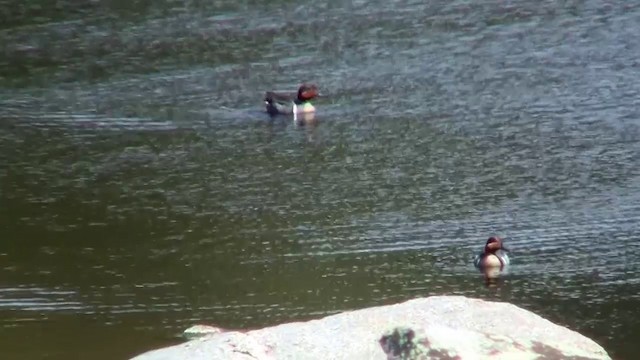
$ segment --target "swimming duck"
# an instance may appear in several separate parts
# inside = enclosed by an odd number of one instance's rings
[[[482,269],[493,268],[498,268],[501,270],[507,265],[509,265],[510,261],[508,255],[506,254],[509,250],[503,246],[502,241],[499,237],[493,236],[488,239],[483,251],[474,258],[474,265],[478,268]]]
[[[292,115],[314,113],[315,108],[310,101],[319,96],[317,86],[314,84],[308,84],[304,83],[298,89],[297,94],[287,94],[270,91],[266,92],[264,100],[267,112],[272,116],[281,114]]]

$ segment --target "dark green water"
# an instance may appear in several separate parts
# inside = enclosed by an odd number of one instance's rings
[[[0,349],[3,359],[120,359],[178,341],[177,334],[194,323],[210,323],[229,328],[256,327],[321,316],[342,310],[398,302],[418,296],[449,294],[512,302],[595,339],[616,359],[636,359],[640,329],[640,109],[640,6],[624,2],[576,1],[367,1],[130,1],[0,1]],[[324,93],[315,125],[299,126],[286,119],[271,120],[261,111],[263,90],[295,88],[301,81],[315,81]],[[472,257],[491,234],[510,236],[513,266],[495,287],[487,288],[470,263]]]

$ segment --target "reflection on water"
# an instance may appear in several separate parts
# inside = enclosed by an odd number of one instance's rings
[[[640,51],[636,36],[640,11],[636,5],[582,1],[540,4],[522,1],[338,2],[132,2],[50,3],[35,1],[0,13],[0,178],[0,344],[9,358],[121,358],[176,341],[175,336],[194,323],[213,323],[226,328],[254,327],[431,295],[452,294],[512,302],[596,339],[617,359],[631,359],[637,351],[640,254],[637,225],[640,215],[638,96],[640,89],[637,62]],[[318,100],[314,119],[270,118],[261,111],[263,90],[294,87],[303,81],[317,81],[326,97]],[[510,236],[510,269],[485,287],[485,277],[473,268],[472,258],[492,233]]]

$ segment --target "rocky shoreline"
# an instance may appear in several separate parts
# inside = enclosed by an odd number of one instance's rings
[[[306,322],[293,322],[251,331],[226,331],[217,327],[198,325],[185,331],[185,336],[192,339],[182,344],[147,352],[132,359],[137,360],[181,360],[228,359],[233,360],[312,359],[379,360],[400,359],[414,360],[443,359],[611,359],[605,350],[592,340],[576,332],[553,323],[531,312],[508,303],[492,302],[458,296],[436,296],[410,300],[402,303],[345,312]]]

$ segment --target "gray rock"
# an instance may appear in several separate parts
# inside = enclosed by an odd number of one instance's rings
[[[556,348],[537,341],[519,341],[509,336],[497,335],[466,330],[435,326],[425,327],[426,328],[415,329],[399,327],[389,332],[380,338],[380,344],[387,355],[387,360],[418,360],[441,359],[522,359],[541,360],[570,359],[579,360],[602,359],[601,355],[585,356],[583,352],[568,348]]]
[[[209,335],[178,345],[145,353],[134,360],[239,359],[290,359],[294,360],[315,359],[375,360],[394,359],[420,360],[425,359],[530,359],[610,359],[605,350],[593,341],[571,330],[554,324],[528,311],[507,303],[498,303],[453,296],[434,297],[414,299],[400,304],[376,307],[346,312],[311,321],[291,323],[246,332],[230,331]]]

